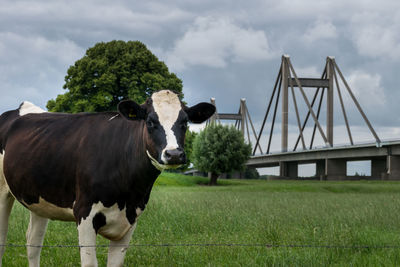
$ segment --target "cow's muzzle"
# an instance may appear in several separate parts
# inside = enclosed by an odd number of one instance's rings
[[[175,149],[169,149],[164,151],[164,155],[163,159],[166,161],[165,164],[170,165],[178,165],[185,164],[186,162],[186,156],[184,151],[182,148],[179,148]]]
[[[161,171],[165,170],[166,169],[173,169],[178,168],[182,165],[186,163],[186,156],[184,156],[184,161],[183,161],[180,163],[168,163],[170,162],[165,163],[165,160],[161,161],[164,163],[161,163],[152,156],[148,150],[146,150],[147,155],[151,162],[154,167]]]

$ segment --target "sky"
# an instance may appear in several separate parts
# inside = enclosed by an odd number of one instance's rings
[[[17,107],[22,101],[28,100],[45,109],[47,101],[65,92],[63,88],[67,68],[83,56],[86,50],[97,43],[115,40],[140,40],[183,81],[184,100],[190,105],[216,98],[218,112],[236,113],[239,107],[240,99],[245,98],[249,111],[258,131],[262,122],[279,68],[282,54],[289,55],[298,76],[319,78],[322,72],[327,56],[333,56],[376,131],[381,139],[400,139],[400,129],[398,77],[400,73],[400,2],[396,0],[371,1],[355,0],[351,1],[337,0],[283,0],[279,1],[261,0],[233,1],[222,0],[184,1],[180,0],[158,1],[93,1],[61,1],[39,0],[32,1],[0,0],[0,113]],[[366,142],[374,140],[350,98],[343,93],[346,107],[355,142]],[[343,118],[338,100],[335,95],[335,119],[334,142],[341,145],[348,142]],[[289,112],[289,147],[298,133],[297,122],[291,101]],[[301,112],[300,117],[304,119],[306,110],[298,93],[297,98]],[[279,126],[277,126],[273,148],[279,150]],[[306,89],[310,98],[313,89]],[[267,122],[267,130],[270,125],[270,118]]]

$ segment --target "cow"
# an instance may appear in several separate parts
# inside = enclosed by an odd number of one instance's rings
[[[177,167],[185,163],[184,142],[188,122],[202,123],[215,113],[215,107],[211,104],[202,102],[189,108],[182,103],[177,94],[169,90],[162,90],[153,93],[141,106],[130,99],[118,103],[118,112],[86,113],[68,114],[47,112],[28,102],[23,102],[18,109],[3,113],[0,117],[0,245],[5,245],[9,215],[15,199],[30,211],[30,223],[26,234],[29,266],[39,266],[41,248],[48,220],[74,221],[77,226],[80,250],[81,266],[97,266],[95,246],[97,233],[110,240],[110,245],[108,253],[107,266],[122,266],[127,249],[138,218],[145,208],[148,202],[153,185],[162,170]],[[0,246],[0,255],[2,258],[5,247]]]

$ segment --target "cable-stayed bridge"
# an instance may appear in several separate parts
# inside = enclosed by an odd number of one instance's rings
[[[334,57],[328,57],[320,78],[308,78],[298,77],[292,64],[289,56],[283,54],[281,63],[271,96],[269,99],[266,112],[260,128],[256,130],[250,116],[245,99],[241,99],[238,113],[218,113],[218,109],[208,123],[224,120],[233,120],[237,129],[241,130],[247,142],[252,140],[253,152],[246,166],[259,168],[279,166],[279,176],[289,178],[297,178],[300,164],[314,163],[316,167],[316,177],[323,180],[332,180],[358,178],[346,176],[347,161],[354,161],[367,160],[371,162],[371,176],[363,176],[364,179],[380,179],[393,180],[400,179],[400,140],[381,141],[336,62]],[[370,132],[371,142],[362,144],[358,143],[354,138],[346,109],[352,104],[356,109]],[[335,108],[334,99],[338,100],[348,139],[348,145],[334,145],[334,115]],[[289,140],[289,111],[293,111],[299,135],[293,140]],[[275,136],[280,137],[280,152],[272,152],[271,146]],[[306,114],[302,122],[300,104],[306,107]],[[280,132],[275,134],[278,114],[280,117]],[[323,143],[323,147],[316,147],[315,141],[318,137]],[[304,88],[314,88],[313,94],[308,96]],[[266,145],[261,141],[264,136],[268,137]],[[290,141],[294,142],[294,148],[289,148]],[[216,106],[216,101],[212,97],[211,102]],[[344,99],[345,95],[350,100],[346,102]],[[307,129],[312,133],[307,136]]]

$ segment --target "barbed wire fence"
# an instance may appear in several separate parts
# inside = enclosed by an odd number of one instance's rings
[[[400,245],[337,245],[303,244],[274,244],[256,243],[252,244],[248,243],[175,243],[153,244],[129,244],[128,246],[122,245],[113,245],[107,244],[101,245],[79,245],[73,244],[39,245],[19,244],[9,243],[7,244],[0,244],[0,247],[4,247],[19,248],[23,247],[58,248],[71,248],[94,247],[98,248],[121,247],[125,248],[138,247],[153,247],[157,248],[168,247],[253,247],[276,248],[303,248],[326,249],[392,249],[400,249]]]

